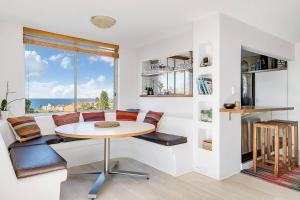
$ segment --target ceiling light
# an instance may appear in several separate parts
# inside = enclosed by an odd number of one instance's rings
[[[104,16],[98,15],[100,16],[92,16],[90,20],[96,27],[105,29],[108,28],[112,27],[116,22],[117,21],[113,18],[108,16]]]

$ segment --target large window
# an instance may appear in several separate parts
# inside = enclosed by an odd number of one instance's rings
[[[25,57],[26,79],[26,92],[27,92],[25,109],[27,113],[63,112],[81,111],[90,110],[109,110],[115,108],[115,97],[116,93],[115,88],[115,70],[116,57],[110,56],[105,56],[93,51],[87,53],[85,52],[68,50],[67,48],[56,48],[56,46],[41,45],[31,42],[32,43],[25,42]]]

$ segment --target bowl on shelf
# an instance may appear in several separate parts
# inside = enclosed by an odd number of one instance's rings
[[[224,107],[227,109],[233,109],[235,107],[235,103],[224,103]]]

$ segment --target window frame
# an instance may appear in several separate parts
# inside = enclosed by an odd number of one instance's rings
[[[26,45],[39,46],[45,48],[51,48],[60,50],[67,51],[74,53],[74,66],[73,73],[74,81],[73,79],[74,89],[74,94],[73,98],[74,106],[74,112],[91,112],[100,111],[99,109],[91,110],[84,110],[82,111],[78,110],[78,53],[83,53],[98,56],[110,57],[114,59],[113,74],[113,79],[114,77],[113,84],[113,104],[114,104],[112,109],[104,110],[106,112],[112,112],[116,110],[118,106],[118,68],[119,68],[118,64],[119,54],[118,55],[119,46],[117,45],[105,43],[84,39],[63,35],[24,27],[23,29],[24,39],[23,37],[24,52],[26,48]],[[33,34],[38,36],[42,36],[56,38],[64,40],[69,40],[74,42],[74,46],[66,46],[56,43],[50,43],[42,41],[36,40],[29,40],[25,38],[25,34]],[[103,51],[100,49],[99,51],[86,49],[76,46],[78,43],[98,45],[104,49],[110,49],[110,52]],[[37,113],[26,113],[25,109],[25,115],[32,115],[36,116],[43,115],[52,115],[56,113],[43,112]],[[59,112],[55,114],[68,113],[73,113],[71,112]],[[29,90],[29,85],[25,84],[26,89]]]

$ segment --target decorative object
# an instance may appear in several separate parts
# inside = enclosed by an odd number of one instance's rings
[[[96,27],[104,29],[110,28],[114,25],[116,24],[116,20],[113,18],[109,16],[104,16],[101,15],[97,16],[92,16],[90,20],[92,24],[94,24]]]
[[[4,98],[1,102],[0,109],[0,119],[7,119],[9,113],[8,110],[8,105],[16,101],[24,99],[25,98],[12,99],[14,100],[8,101],[8,98],[9,94],[16,93],[9,90],[9,82],[7,82],[6,87],[5,100]]]
[[[241,101],[235,101],[235,108],[240,108],[241,103],[239,102]]]
[[[61,115],[52,115],[52,117],[56,126],[60,126],[73,123],[77,123],[79,122],[80,112],[76,112],[78,113],[73,113]]]
[[[200,67],[206,67],[210,65],[209,58],[208,57],[204,57],[201,62],[200,65]]]
[[[300,175],[299,177],[300,171],[300,166],[296,167],[291,171],[288,171],[276,178],[273,175],[273,170],[272,168],[262,167],[257,167],[256,173],[255,171],[254,173],[253,168],[249,169],[245,169],[241,171],[242,173],[258,178],[277,185],[288,188],[298,191],[300,191]]]
[[[212,110],[211,108],[209,109],[202,109],[201,112],[200,116],[200,120],[204,122],[212,122]]]
[[[210,139],[205,139],[207,140],[203,140],[202,143],[202,148],[206,150],[212,151],[212,140]]]
[[[241,70],[242,72],[246,72],[249,71],[249,65],[247,61],[243,60],[241,62]]]
[[[119,127],[120,125],[120,123],[119,122],[111,121],[106,121],[104,122],[96,122],[94,125],[95,127],[100,128],[110,128]]]
[[[135,121],[137,120],[138,112],[131,112],[119,110],[116,110],[116,120],[119,121]]]
[[[211,95],[212,93],[212,80],[211,75],[201,75],[197,80],[197,84],[198,94],[203,95]]]
[[[41,136],[41,132],[40,129],[35,120],[34,117],[30,117],[22,116],[23,117],[9,118],[7,120],[13,131],[17,140],[20,142],[24,142],[32,139],[37,138]]]
[[[235,103],[224,103],[224,107],[227,109],[231,109],[235,108]]]
[[[85,122],[98,121],[105,121],[105,112],[92,112],[90,113],[82,113],[83,118]]]
[[[0,111],[0,119],[2,120],[6,120],[7,119],[9,115],[9,111]]]

